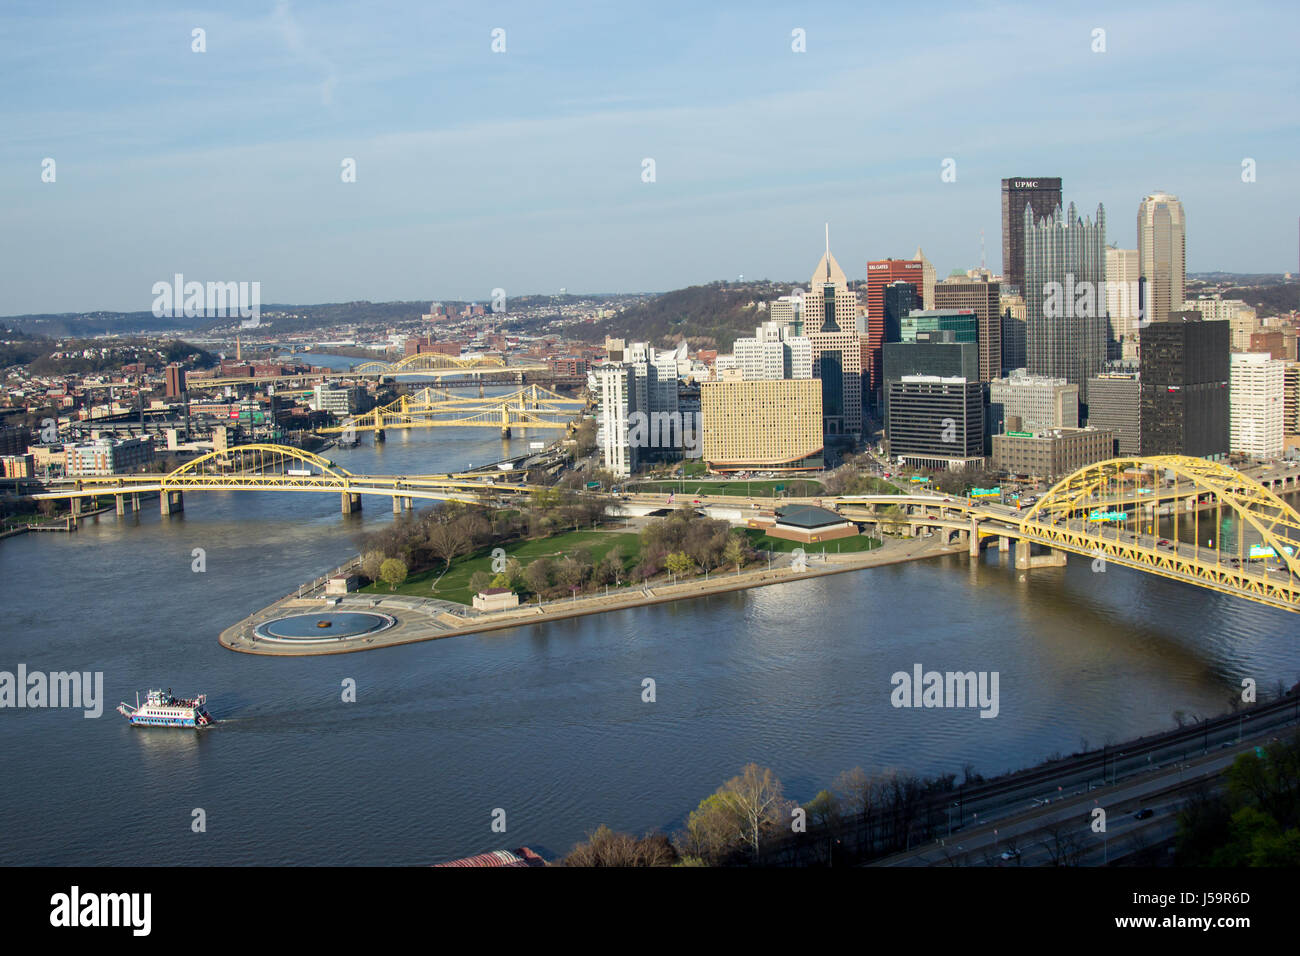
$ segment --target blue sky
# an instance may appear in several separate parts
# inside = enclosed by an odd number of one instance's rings
[[[862,278],[867,260],[924,250],[941,274],[978,265],[982,229],[989,267],[1000,267],[1000,178],[1057,175],[1083,211],[1106,204],[1108,241],[1133,248],[1138,201],[1156,189],[1177,193],[1188,212],[1188,270],[1296,271],[1300,214],[1300,72],[1295,66],[1297,4],[1089,4],[1083,13],[1038,3],[604,3],[230,2],[208,7],[136,2],[7,2],[0,11],[0,313],[150,309],[157,280],[260,281],[263,303],[453,298],[485,300],[497,286],[512,296],[538,292],[656,291],[738,276],[805,280],[818,260],[828,219],[833,251],[851,278]],[[1257,182],[1241,182],[1244,157],[1257,161]],[[807,53],[791,52],[793,29],[806,30]],[[206,53],[191,52],[193,28],[206,30]],[[356,160],[357,182],[341,182],[343,159]],[[505,29],[506,53],[492,53],[492,29]],[[1106,30],[1106,53],[1092,53],[1094,27]],[[656,160],[656,182],[641,182],[644,157]],[[45,157],[56,160],[56,182],[40,181]],[[956,160],[956,182],[940,180],[943,159]]]

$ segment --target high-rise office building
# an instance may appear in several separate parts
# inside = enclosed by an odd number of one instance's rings
[[[1280,458],[1284,450],[1284,422],[1285,400],[1284,388],[1285,362],[1274,360],[1266,353],[1232,353],[1230,357],[1230,452],[1266,459]]]
[[[786,379],[782,380],[707,382],[701,385],[702,455],[711,471],[762,470],[796,470],[821,467],[823,463],[822,394],[819,381],[812,379]]]
[[[978,380],[979,366],[978,344],[974,341],[959,342],[952,331],[918,332],[916,339],[908,342],[886,343],[883,348],[882,417],[888,435],[890,383],[899,382],[903,377],[917,375]]]
[[[1115,368],[1104,371],[1088,380],[1089,405],[1088,426],[1107,430],[1113,431],[1116,441],[1115,454],[1121,456],[1138,456],[1141,452],[1141,392],[1137,367],[1124,368],[1118,364]]]
[[[822,382],[823,435],[825,439],[860,434],[862,429],[862,387],[863,379],[861,338],[854,331],[840,332],[819,331],[808,336],[812,345],[813,375]]]
[[[825,439],[860,434],[862,427],[862,406],[863,384],[862,347],[857,328],[858,301],[855,293],[849,289],[846,276],[830,252],[828,232],[825,253],[814,271],[803,305],[803,329],[812,346],[813,375],[822,381],[823,435]]]
[[[1139,258],[1137,249],[1121,249],[1111,246],[1106,249],[1106,303],[1109,326],[1108,334],[1117,354],[1112,355],[1111,359],[1136,359],[1140,320]]]
[[[900,320],[911,312],[922,308],[921,300],[916,284],[900,281],[889,284],[884,288],[883,303],[883,343],[902,341]]]
[[[744,380],[766,380],[788,378],[813,378],[812,342],[806,337],[791,334],[791,327],[770,320],[757,328],[754,337],[743,337],[735,340],[733,352]]]
[[[907,342],[915,341],[919,335],[934,332],[951,332],[953,341],[979,344],[979,332],[978,317],[974,310],[951,308],[950,309],[914,310],[900,322],[900,341]]]
[[[1185,218],[1181,202],[1171,194],[1157,192],[1145,197],[1140,204],[1137,221],[1139,272],[1143,285],[1143,305],[1145,318],[1159,322],[1172,311],[1179,310],[1185,298]]]
[[[1198,311],[1171,311],[1164,321],[1153,321],[1140,330],[1140,385],[1141,455],[1177,454],[1195,457],[1219,457],[1229,452],[1229,328],[1227,322],[1203,321]]]
[[[871,362],[867,378],[871,395],[880,393],[883,370],[881,347],[887,339],[885,332],[885,288],[897,282],[905,282],[913,285],[921,294],[923,308],[925,300],[925,263],[920,260],[887,259],[867,262],[867,325],[869,341],[868,345]]]
[[[858,306],[856,294],[848,288],[846,275],[829,250],[828,230],[826,249],[810,280],[810,288],[803,298],[803,333],[810,335],[821,331],[856,333]]]
[[[1284,415],[1283,422],[1284,440],[1288,448],[1300,443],[1300,406],[1300,362],[1287,362],[1284,366]]]
[[[803,303],[803,296],[783,296],[769,303],[769,321],[790,329],[792,335],[801,335],[803,331],[802,326],[803,315],[802,311]]]
[[[921,285],[917,288],[921,295],[922,308],[933,309],[937,307],[934,296],[936,284],[936,270],[934,266],[925,256],[919,245],[913,258],[913,260],[921,263]]]
[[[954,468],[981,463],[985,455],[983,383],[958,377],[946,378],[935,376],[904,376],[901,380],[889,383],[889,455],[915,467]]]
[[[1200,312],[1204,321],[1228,321],[1231,331],[1231,351],[1250,351],[1250,340],[1252,335],[1261,328],[1255,308],[1248,305],[1245,301],[1237,299],[1225,299],[1215,296],[1199,296],[1193,300],[1186,300],[1180,305],[1180,310],[1194,310]]]
[[[185,370],[178,363],[172,363],[165,367],[165,397],[180,397],[186,391]]]
[[[1025,280],[1024,237],[1026,205],[1030,207],[1034,223],[1050,215],[1062,204],[1062,182],[1060,178],[1040,178],[1020,177],[1001,180],[1002,202],[1002,267],[1003,285],[1013,287],[1023,294]]]
[[[977,317],[978,337],[980,348],[980,379],[987,382],[1000,376],[1002,366],[1002,348],[1000,294],[1000,283],[981,278],[951,277],[936,284],[934,291],[935,309],[948,309],[972,310]]]
[[[1002,354],[1002,373],[1006,374],[1013,370],[1025,368],[1027,364],[1026,341],[1026,311],[1024,297],[1018,293],[1009,293],[1004,289],[999,296],[999,305],[1002,317],[1001,322]]]
[[[1063,379],[1014,373],[1008,377],[996,379],[990,383],[990,421],[1004,425],[1011,419],[1018,420],[1018,427],[1010,430],[1036,431],[1057,428],[1078,428],[1078,386],[1067,382]]]
[[[1099,203],[1095,220],[1079,218],[1073,202],[1064,215],[1058,206],[1050,217],[1035,223],[1028,209],[1024,215],[1025,279],[1027,368],[1031,373],[1061,378],[1080,386],[1081,401],[1087,403],[1086,380],[1101,370],[1107,360],[1108,323],[1105,314],[1105,211]]]

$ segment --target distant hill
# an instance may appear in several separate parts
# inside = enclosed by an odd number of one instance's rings
[[[1239,299],[1255,307],[1259,316],[1264,316],[1293,311],[1300,310],[1300,282],[1274,285],[1230,287],[1221,291],[1221,297],[1225,299]]]
[[[659,347],[673,347],[685,339],[694,346],[713,345],[728,351],[737,337],[752,335],[754,328],[766,318],[767,311],[758,307],[788,293],[797,283],[776,283],[763,280],[743,283],[719,282],[671,291],[625,309],[604,320],[571,328],[570,334],[585,341],[601,342],[607,335],[633,341],[647,341]]]

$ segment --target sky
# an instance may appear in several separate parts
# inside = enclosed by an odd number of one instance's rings
[[[1105,204],[1108,242],[1134,249],[1139,200],[1161,189],[1179,195],[1186,210],[1188,271],[1296,272],[1300,253],[1300,72],[1295,65],[1300,5],[1288,3],[1087,4],[989,3],[544,3],[237,0],[216,4],[5,0],[0,26],[0,314],[150,310],[156,281],[260,282],[262,304],[457,299],[559,292],[650,292],[739,277],[806,281],[821,256],[828,221],[832,251],[851,279],[865,277],[867,260],[925,252],[941,276],[980,265],[1001,269],[1000,179],[1058,176],[1082,214]],[[1253,160],[1254,182],[1243,182],[1243,160]],[[355,162],[355,182],[343,182],[346,161]]]

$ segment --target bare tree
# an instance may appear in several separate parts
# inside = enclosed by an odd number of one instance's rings
[[[724,784],[721,792],[730,800],[743,821],[746,838],[757,861],[760,850],[760,841],[764,834],[773,828],[785,824],[792,804],[784,798],[782,784],[768,768],[762,768],[751,762],[744,767],[741,774]]]
[[[454,559],[465,553],[471,545],[472,539],[470,531],[461,521],[454,520],[445,522],[434,522],[428,527],[425,545],[433,557],[444,562],[444,568],[433,583],[433,589],[449,569]]]
[[[638,838],[625,833],[614,832],[608,826],[602,825],[588,834],[587,842],[575,845],[571,853],[562,860],[564,866],[575,867],[644,867],[671,866],[678,862],[678,853],[664,834],[651,834]]]

